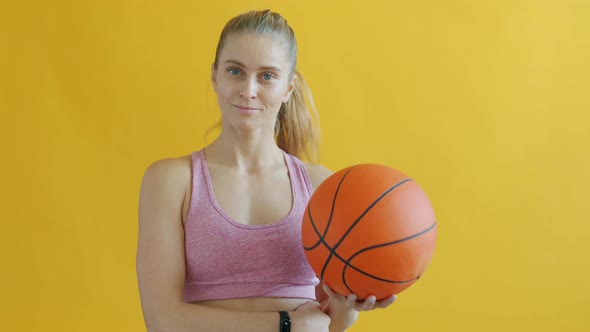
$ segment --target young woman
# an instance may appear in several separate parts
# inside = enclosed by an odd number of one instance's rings
[[[396,297],[376,302],[374,295],[360,302],[353,293],[346,298],[323,286],[307,262],[301,244],[301,225],[304,209],[313,191],[332,172],[320,165],[303,163],[299,158],[313,160],[316,150],[316,131],[305,103],[307,88],[301,75],[296,71],[297,45],[293,31],[279,14],[267,10],[249,12],[231,19],[222,31],[211,72],[212,84],[217,95],[222,117],[220,135],[208,146],[187,156],[156,161],[145,172],[140,193],[137,271],[143,314],[148,331],[244,331],[273,332],[289,330],[296,332],[323,331],[344,331],[356,321],[359,311],[387,307]]]

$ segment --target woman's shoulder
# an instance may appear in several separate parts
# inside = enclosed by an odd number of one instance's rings
[[[141,182],[139,207],[140,223],[147,225],[154,225],[160,222],[175,222],[178,211],[182,211],[184,216],[184,211],[185,199],[190,188],[191,172],[191,155],[177,158],[168,158],[157,160],[151,163],[146,169]]]
[[[314,190],[327,178],[334,173],[334,172],[322,165],[318,164],[304,163],[307,172],[311,183]]]
[[[159,183],[163,185],[174,186],[185,186],[190,179],[191,175],[191,154],[179,157],[173,157],[156,160],[149,165],[145,171],[143,182],[152,182]]]

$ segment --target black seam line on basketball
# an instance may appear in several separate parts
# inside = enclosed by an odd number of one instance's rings
[[[342,270],[342,280],[345,286],[349,292],[354,294],[354,292],[348,284],[345,277],[345,273],[348,266],[346,264]]]
[[[416,280],[420,278],[420,276],[418,276],[414,278],[406,280],[390,280],[374,276],[359,269],[352,265],[346,265],[343,269],[343,280],[344,278],[344,271],[349,267],[357,271],[358,272],[367,276],[374,279],[388,283],[399,284],[407,283]]]
[[[410,282],[419,278],[420,276],[412,279],[399,281],[386,279],[371,275],[351,264],[350,265],[350,260],[352,260],[352,257],[346,260],[339,255],[335,252],[335,248],[330,247],[324,239],[320,234],[318,230],[315,226],[310,209],[308,209],[310,220],[314,230],[320,239],[320,242],[324,244],[326,248],[330,251],[330,256],[326,260],[328,263],[331,259],[333,255],[340,260],[345,266],[343,269],[343,281],[346,283],[344,276],[344,271],[349,267],[355,270],[360,273],[372,278],[385,282],[390,283],[400,284]],[[431,230],[437,225],[436,219],[433,224],[426,229],[420,232],[405,238],[394,241],[390,243],[383,244],[372,246],[364,249],[360,251],[363,252],[373,248],[400,243],[411,239],[421,235]],[[320,279],[323,280],[323,278],[327,264],[324,265],[320,274]],[[357,256],[360,252],[353,254],[353,256]],[[352,291],[347,285],[347,289],[352,292]]]
[[[303,246],[305,250],[312,250],[316,248],[317,246],[323,242],[323,237],[319,232],[313,220],[312,215],[310,210],[311,208],[308,204],[307,210],[308,216],[309,214],[310,224],[311,224],[319,239],[318,242],[310,247]]]
[[[425,229],[419,232],[404,238],[390,242],[379,244],[364,248],[350,256],[346,263],[347,264],[358,255],[369,250],[370,250],[382,247],[396,244],[407,241],[426,233],[430,231],[437,225],[436,220],[432,225]]]
[[[324,238],[320,233],[316,226],[312,216],[311,209],[311,205],[310,207],[309,205],[308,210],[310,221],[314,230],[319,238],[319,243],[323,243],[327,249],[331,252],[329,256],[326,260],[322,268],[320,275],[320,279],[323,280],[325,271],[328,265],[328,264],[332,257],[334,253],[331,247],[325,242]]]
[[[321,243],[322,243],[321,239],[325,237],[327,233],[331,223],[333,215],[336,199],[337,196],[342,183],[348,174],[352,169],[356,167],[357,166],[353,166],[346,172],[340,181],[337,187],[332,203],[330,215],[323,235],[318,234],[319,238],[318,242],[313,245],[310,247],[303,247],[308,250],[312,250],[316,247]],[[310,211],[310,205],[308,205],[308,212],[310,221],[314,227],[315,229],[315,225],[313,222]],[[316,228],[316,232],[317,234],[317,230]]]
[[[320,279],[323,280],[324,278],[325,271],[328,265],[331,260],[332,257],[334,256],[332,252],[326,260],[322,269],[322,270],[320,274]]]
[[[364,252],[381,247],[392,245],[407,241],[422,235],[430,231],[437,225],[436,221],[430,226],[422,231],[412,235],[405,238],[390,242],[372,246],[363,249],[352,255],[349,259],[344,262],[345,266],[342,272],[342,280],[346,285],[345,274],[346,269],[349,265],[352,268],[365,275],[378,280],[390,283],[406,283],[418,279],[420,276],[408,280],[396,281],[384,279],[370,274],[356,268],[349,262],[356,256]]]
[[[354,292],[348,284],[345,277],[346,270],[348,267],[348,265],[344,265],[346,266],[343,269],[342,276],[342,280],[345,286],[350,293],[354,294]],[[408,282],[414,281],[420,278],[422,276],[417,276],[416,278],[408,280],[408,281],[405,282]],[[397,283],[405,283],[403,282],[394,282]],[[384,281],[387,282],[389,281]],[[391,283],[390,281],[389,283]]]
[[[405,179],[396,184],[387,190],[383,193],[365,209],[361,215],[355,221],[344,234],[338,242],[334,247],[334,250],[338,248],[340,244],[344,241],[347,236],[352,230],[373,207],[382,199],[388,194],[397,188],[404,184],[408,182],[413,181],[412,179]]]
[[[331,260],[332,255],[339,259],[345,266],[344,268],[345,270],[348,266],[349,267],[360,273],[372,278],[389,283],[396,283],[396,284],[409,282],[417,278],[406,280],[397,281],[395,280],[390,280],[382,278],[375,276],[372,275],[351,264],[348,260],[346,260],[337,253],[336,253],[334,248],[331,248],[322,238],[322,242],[325,246],[331,253],[330,257],[326,260]],[[320,279],[324,280],[323,279],[324,270],[323,269],[320,275]]]
[[[345,266],[342,270],[342,280],[345,286],[349,292],[354,294],[354,292],[348,284],[345,277],[346,273],[346,269],[347,269],[349,265],[345,265]],[[410,282],[416,280],[420,278],[420,275],[412,279],[405,281],[396,281],[392,282],[387,280],[384,280],[380,278],[376,278],[376,279],[389,283],[395,283],[400,284]]]
[[[350,267],[356,270],[361,273],[366,275],[374,279],[385,282],[385,283],[396,284],[402,284],[415,281],[416,280],[420,278],[422,276],[418,276],[414,278],[408,280],[398,281],[389,280],[373,276],[369,274],[364,273],[364,271],[355,269],[354,267],[349,265],[345,265],[345,266],[342,270],[342,279],[345,286],[348,290],[349,292],[354,293],[354,292],[350,287],[347,282],[345,276],[346,270],[349,266]]]
[[[312,216],[311,210],[311,206],[308,206],[308,214],[313,228],[319,238],[319,242],[314,245],[314,248],[322,242],[330,252],[329,256],[326,260],[320,274],[320,279],[323,279],[325,271],[332,257],[335,256],[342,262],[346,265],[350,265],[354,269],[361,273],[365,274],[365,272],[349,264],[341,257],[335,252],[338,246],[357,223],[363,218],[365,214],[387,194],[403,184],[410,181],[414,181],[411,179],[405,179],[393,186],[383,193],[365,210],[347,231],[343,236],[343,238],[333,247],[329,246],[322,235],[319,232],[316,226]],[[366,274],[374,278],[379,279],[379,278]],[[303,247],[307,250],[313,250],[306,248],[308,247]],[[351,168],[346,174],[352,170]]]
[[[329,257],[327,258],[325,263],[320,274],[320,279],[324,280],[323,279],[323,277],[329,261],[330,261],[333,255],[333,251],[331,247],[325,242],[324,238],[320,233],[317,228],[313,220],[313,218],[311,212],[311,208],[312,207],[308,206],[308,212],[311,224],[319,239],[319,243],[323,243],[325,246],[331,253]],[[310,250],[312,249],[308,249],[304,246],[305,250]],[[343,261],[341,258],[340,259]]]
[[[321,241],[325,243],[324,239],[327,234],[332,218],[336,201],[336,198],[340,188],[346,177],[355,167],[354,166],[349,169],[341,179],[338,186],[332,202],[332,204],[330,216],[328,222],[324,231],[324,235],[322,236],[321,237]],[[324,265],[322,269],[320,278],[323,279],[325,271],[335,252],[333,251],[336,249],[330,249],[330,254],[329,256],[324,263]],[[328,247],[327,244],[326,242],[326,247]]]
[[[325,229],[322,238],[323,238],[327,235],[332,219],[335,207],[337,197],[342,184],[347,176],[356,166],[353,166],[343,175],[338,185],[335,193],[333,199],[329,218]]]

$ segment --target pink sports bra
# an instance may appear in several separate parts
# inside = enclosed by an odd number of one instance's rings
[[[185,228],[185,243],[186,271],[183,298],[184,302],[252,297],[275,297],[315,299],[315,287],[320,282],[306,259],[301,241],[301,223],[306,205],[311,196],[312,189],[306,169],[302,162],[295,157],[283,152],[291,181],[293,200],[292,209],[286,217],[272,224],[252,225],[240,224],[226,215],[214,197],[212,185],[203,149],[192,153],[192,193]]]

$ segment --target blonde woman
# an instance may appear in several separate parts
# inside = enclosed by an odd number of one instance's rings
[[[299,158],[314,161],[317,151],[317,133],[305,100],[311,98],[302,76],[296,71],[297,45],[293,31],[279,14],[267,10],[248,12],[231,19],[222,31],[211,70],[211,80],[217,96],[222,118],[220,135],[209,145],[184,157],[155,161],[145,172],[140,193],[137,271],[143,314],[148,331],[196,332],[237,331],[277,332],[344,331],[356,321],[359,311],[387,307],[396,297],[376,302],[374,295],[361,302],[352,294],[346,298],[322,286],[307,262],[301,244],[301,222],[304,209],[313,191],[331,172],[321,165],[304,163]]]

